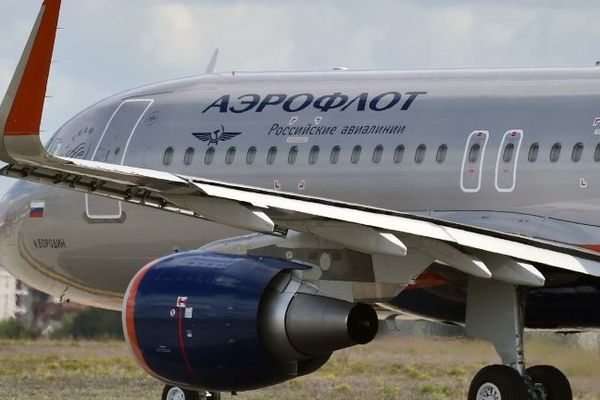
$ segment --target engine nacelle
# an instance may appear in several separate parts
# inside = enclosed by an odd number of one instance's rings
[[[123,326],[128,343],[138,363],[149,373],[160,380],[183,387],[220,391],[239,391],[255,389],[279,383],[314,371],[321,367],[335,350],[354,345],[367,343],[374,338],[378,327],[377,315],[371,307],[365,304],[355,304],[321,295],[316,288],[301,282],[297,271],[304,269],[302,265],[278,259],[220,254],[202,251],[194,251],[172,255],[148,264],[132,280],[127,291],[123,308]]]

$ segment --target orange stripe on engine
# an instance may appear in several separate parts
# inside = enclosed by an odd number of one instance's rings
[[[16,94],[11,109],[9,113],[4,131],[6,136],[39,135],[42,115],[48,79],[57,30],[61,0],[45,0],[43,4],[44,10],[40,25],[36,36]]]
[[[135,325],[135,303],[138,290],[143,278],[150,268],[155,265],[157,261],[152,261],[140,270],[133,279],[126,301],[125,314],[128,339],[133,352],[136,359],[140,365],[146,372],[155,377],[157,376],[149,367],[144,358],[137,339],[137,335]]]

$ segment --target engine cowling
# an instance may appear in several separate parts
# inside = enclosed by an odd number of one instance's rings
[[[378,322],[375,311],[367,304],[356,304],[324,296],[315,288],[302,282],[297,275],[305,266],[279,259],[221,254],[202,251],[194,251],[171,255],[151,263],[142,269],[131,282],[125,297],[123,309],[123,325],[128,344],[139,364],[150,374],[163,381],[184,387],[218,391],[239,391],[255,389],[279,383],[314,371],[321,367],[335,350],[371,341],[377,332]]]

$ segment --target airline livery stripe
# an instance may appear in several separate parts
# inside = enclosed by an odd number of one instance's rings
[[[152,376],[157,377],[157,375],[153,372],[144,359],[142,350],[137,339],[137,336],[135,324],[135,304],[138,291],[143,278],[150,269],[152,267],[157,263],[154,260],[142,268],[136,275],[131,283],[126,299],[125,317],[126,321],[126,331],[128,342],[135,358],[140,366],[148,373]]]
[[[4,131],[5,135],[10,136],[39,135],[46,90],[58,23],[61,0],[45,0],[37,22],[38,30],[34,29],[28,44],[22,59],[14,79],[19,79],[19,83],[11,82],[11,86],[18,84],[18,88],[14,96]]]
[[[178,316],[178,340],[181,353],[187,370],[190,375],[190,377],[195,378],[195,373],[193,368],[191,365],[185,345],[184,331],[183,324],[183,319],[185,311],[185,307],[179,307]]]

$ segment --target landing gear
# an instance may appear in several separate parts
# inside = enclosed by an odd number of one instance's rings
[[[545,390],[547,400],[560,400],[564,399],[568,400],[572,400],[572,391],[568,380],[562,372],[553,366],[544,365],[527,368],[526,373],[534,384],[541,384]]]
[[[525,382],[519,373],[513,368],[502,365],[494,365],[486,367],[479,371],[473,380],[469,389],[468,400],[528,400]]]
[[[165,385],[162,395],[161,399],[164,400],[221,400],[220,392],[214,392],[185,390],[181,388],[174,386],[169,385]]]
[[[490,279],[469,278],[467,301],[466,330],[469,335],[491,342],[495,347],[504,365],[494,365],[483,368],[474,378],[469,389],[468,400],[572,400],[572,392],[568,381],[564,374],[553,366],[536,366],[525,369],[524,344],[524,318],[525,298],[524,291],[518,286]]]

